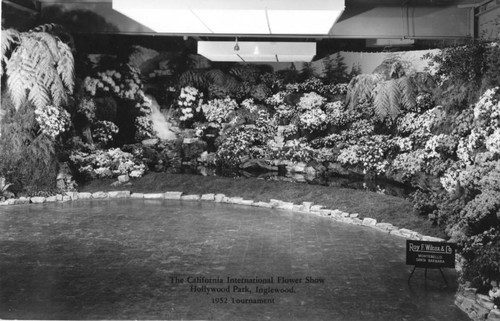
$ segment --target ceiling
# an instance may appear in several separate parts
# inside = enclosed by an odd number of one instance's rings
[[[276,41],[310,41],[318,43],[318,54],[339,50],[350,51],[369,50],[406,49],[398,44],[398,39],[411,39],[411,49],[426,49],[438,45],[472,37],[473,29],[469,8],[481,4],[484,0],[345,0],[346,10],[327,36],[311,37],[294,35],[278,36],[247,35],[241,40],[257,41],[271,37]],[[158,34],[129,18],[114,12],[111,7],[112,0],[2,0],[2,28],[12,27],[21,30],[28,30],[42,23],[55,22],[63,25],[74,34],[77,41],[88,48],[97,47],[104,51],[107,47],[118,47],[122,43],[142,43],[165,48],[177,46],[188,38],[198,40],[234,40],[234,34],[191,34],[187,35],[169,34]],[[378,39],[390,39],[390,45],[370,46]],[[158,36],[163,36],[162,41],[158,41]]]

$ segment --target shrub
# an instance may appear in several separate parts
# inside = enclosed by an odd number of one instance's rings
[[[114,148],[107,150],[97,150],[93,152],[74,151],[70,156],[70,160],[73,167],[81,174],[83,179],[88,179],[112,177],[116,177],[120,175],[127,174],[131,177],[140,177],[145,173],[146,168],[142,161],[136,158],[131,154],[123,151],[118,148]]]
[[[472,286],[478,288],[483,288],[489,285],[492,280],[496,281],[500,280],[500,229],[497,227],[493,227],[479,234],[471,236],[458,244],[465,261],[462,278],[472,282]]]

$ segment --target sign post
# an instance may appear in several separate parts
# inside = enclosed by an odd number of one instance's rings
[[[427,278],[427,268],[438,268],[446,284],[447,282],[441,268],[455,268],[455,254],[456,244],[444,242],[436,242],[413,240],[406,240],[406,265],[415,265],[408,279],[408,284],[416,268],[425,268],[425,278]]]

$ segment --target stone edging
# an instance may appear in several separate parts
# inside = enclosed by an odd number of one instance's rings
[[[21,197],[0,202],[0,206],[35,203],[66,202],[81,199],[118,199],[122,198],[143,199],[159,199],[189,201],[212,201],[218,203],[226,203],[268,208],[284,209],[302,213],[307,213],[329,218],[344,223],[364,226],[407,239],[444,242],[443,239],[430,236],[424,236],[417,232],[403,228],[398,228],[389,223],[379,223],[375,218],[362,218],[356,213],[349,213],[336,209],[328,209],[321,205],[305,202],[299,205],[289,202],[273,199],[268,202],[246,200],[241,197],[228,197],[223,194],[186,194],[176,191],[169,191],[162,193],[133,193],[126,191],[94,192],[68,192],[48,197]],[[493,309],[494,305],[490,297],[476,293],[476,289],[460,286],[456,296],[455,304],[474,320],[500,321],[500,309]],[[459,274],[462,269],[463,258],[457,254],[455,268]]]

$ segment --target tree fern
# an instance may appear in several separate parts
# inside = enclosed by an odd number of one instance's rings
[[[8,89],[16,111],[26,99],[34,104],[39,109],[51,104],[58,106],[66,102],[68,94],[73,92],[74,84],[74,62],[70,47],[64,43],[57,37],[41,30],[49,30],[55,26],[47,25],[28,32],[20,33],[13,31],[6,30],[5,42],[2,38],[2,53],[7,53],[2,58],[5,62]]]
[[[372,98],[372,93],[377,84],[383,79],[383,76],[379,74],[363,74],[355,77],[349,83],[347,91],[346,104],[351,108],[358,103],[359,100],[364,99],[368,99]]]
[[[407,109],[411,109],[415,107],[416,103],[416,86],[411,77],[404,77],[383,81],[379,83],[373,92],[373,100],[375,113],[381,120],[389,117],[394,119],[400,112],[402,108]]]
[[[10,48],[14,46],[14,43],[19,41],[19,32],[16,32],[18,31],[11,29],[7,29],[9,30],[2,30],[1,35],[1,62],[0,77],[3,76],[4,72],[4,65],[7,60],[6,58],[7,54],[7,52]]]

